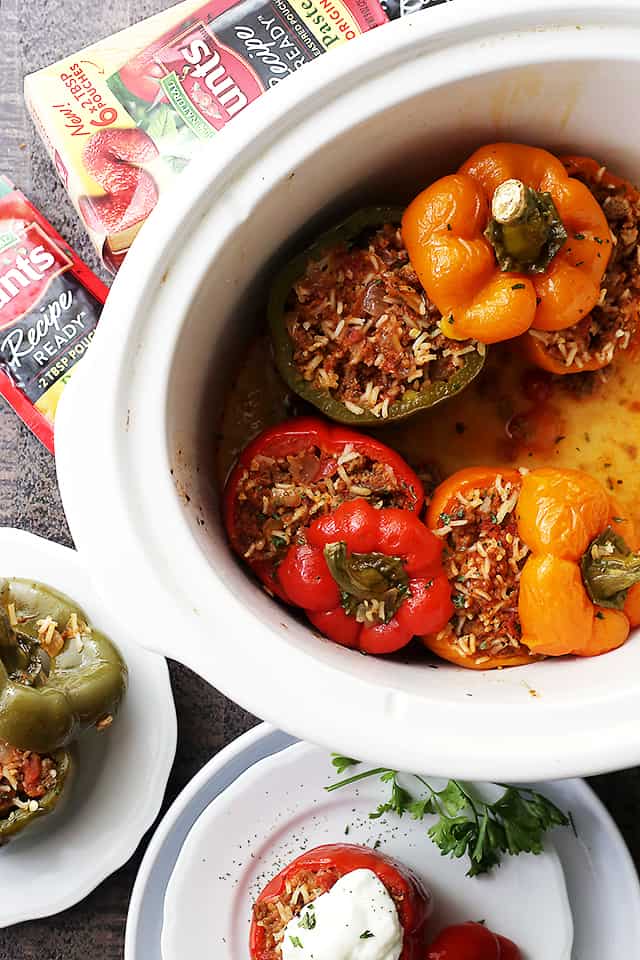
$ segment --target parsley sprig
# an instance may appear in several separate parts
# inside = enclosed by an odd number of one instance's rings
[[[399,782],[400,772],[384,768],[374,768],[353,775],[325,788],[329,793],[376,776],[390,787],[389,798],[368,816],[376,820],[391,812],[401,817],[406,814],[421,822],[426,816],[436,816],[436,821],[427,829],[427,834],[444,855],[456,858],[467,856],[470,864],[467,876],[473,877],[490,871],[499,864],[504,854],[515,856],[524,853],[541,854],[545,832],[555,827],[572,825],[571,818],[545,797],[531,788],[500,785],[504,791],[494,802],[487,802],[475,794],[469,786],[451,779],[443,789],[437,790],[421,776],[413,774],[412,779],[420,785],[419,795],[412,793],[409,787]],[[339,775],[360,764],[358,760],[334,754],[332,762]]]

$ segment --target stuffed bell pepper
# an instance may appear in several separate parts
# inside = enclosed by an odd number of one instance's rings
[[[594,656],[623,645],[632,627],[640,622],[640,561],[633,524],[621,515],[601,484],[582,471],[545,468],[529,471],[475,466],[455,473],[436,489],[428,511],[427,525],[445,542],[444,565],[452,588],[453,616],[444,628],[422,638],[427,647],[445,659],[476,670],[525,664],[538,657],[563,655]]]
[[[84,612],[67,597],[47,586],[27,580],[12,579],[0,582],[0,740],[18,748],[45,753],[57,750],[75,739],[82,730],[90,726],[105,727],[109,725],[125,692],[127,671],[120,654],[108,638],[90,626]]]
[[[440,330],[441,313],[428,298],[408,258],[399,227],[402,211],[378,207],[362,210],[322,236],[283,270],[273,285],[269,306],[269,321],[278,371],[291,388],[332,420],[353,424],[373,424],[401,419],[431,407],[462,390],[479,373],[484,361],[484,346],[470,339],[450,340]]]
[[[232,547],[253,570],[271,592],[286,599],[277,576],[278,567],[291,545],[297,542],[309,524],[349,499],[364,498],[375,508],[392,507],[418,513],[423,505],[422,483],[401,457],[387,446],[363,434],[313,418],[298,418],[264,431],[244,449],[226,484],[224,500],[225,525]]]
[[[431,896],[421,881],[412,871],[388,857],[368,848],[346,844],[336,844],[316,848],[300,856],[268,883],[255,903],[250,933],[250,960],[333,960],[337,957],[357,956],[363,960],[424,960],[426,927],[431,911]]]
[[[440,326],[445,336],[462,341],[472,338],[488,344],[519,336],[530,329],[547,332],[570,329],[587,317],[600,301],[603,277],[613,249],[613,238],[603,209],[587,185],[572,175],[558,158],[542,149],[513,143],[495,143],[478,149],[456,173],[436,181],[413,200],[403,216],[402,234],[414,269],[427,294],[442,315]]]

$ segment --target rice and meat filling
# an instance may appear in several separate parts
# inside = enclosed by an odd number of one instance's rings
[[[0,818],[6,819],[14,810],[27,810],[34,813],[38,808],[38,801],[55,786],[58,774],[57,764],[53,757],[39,754],[26,750],[20,750],[0,741]]]
[[[294,347],[293,360],[303,377],[317,389],[327,391],[356,415],[368,411],[383,419],[389,416],[389,406],[404,399],[413,399],[422,389],[435,381],[446,381],[464,366],[467,353],[484,352],[484,347],[474,341],[458,341],[445,338],[438,325],[442,315],[428,299],[411,264],[398,227],[388,222],[361,244],[348,247],[342,244],[326,252],[320,260],[309,260],[305,274],[294,284],[287,305],[286,325]]]
[[[448,626],[438,634],[438,639],[453,642],[462,656],[473,658],[478,665],[496,656],[528,652],[521,642],[521,630],[518,612],[519,583],[522,570],[530,549],[519,539],[515,511],[521,486],[498,476],[491,485],[476,488],[466,494],[456,493],[457,502],[449,513],[440,515],[441,526],[434,532],[446,539],[443,563],[452,588],[452,602],[457,609]]]
[[[568,366],[583,367],[595,360],[602,366],[610,364],[618,351],[627,349],[637,333],[640,307],[640,247],[638,243],[640,222],[640,198],[629,197],[624,187],[601,183],[606,168],[602,167],[594,179],[578,178],[585,182],[601,206],[613,235],[613,247],[610,260],[602,282],[600,302],[587,317],[573,327],[551,333],[531,330],[531,334],[543,342],[548,352],[555,360]]]
[[[331,511],[347,500],[364,497],[376,508],[391,507],[413,507],[413,496],[398,479],[390,465],[373,460],[355,451],[347,444],[340,456],[330,456],[313,447],[298,453],[277,458],[263,455],[255,456],[241,478],[236,501],[236,525],[244,557],[255,562],[278,558],[292,542],[300,542],[301,531],[314,519]]]
[[[256,923],[265,930],[266,940],[265,947],[276,955],[281,954],[281,945],[287,925],[293,918],[299,915],[304,907],[331,889],[340,878],[341,874],[330,866],[317,873],[304,870],[287,880],[283,894],[278,897],[256,903],[253,910]],[[391,889],[387,888],[400,914],[403,896]]]

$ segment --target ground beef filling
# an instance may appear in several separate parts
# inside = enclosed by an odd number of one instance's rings
[[[617,352],[628,349],[638,329],[640,305],[640,248],[638,244],[640,219],[640,199],[629,199],[622,187],[613,188],[605,186],[596,179],[584,181],[603,209],[614,238],[612,254],[602,282],[600,303],[581,322],[570,328],[554,332],[530,331],[534,336],[545,344],[548,352],[553,359],[568,366],[582,367],[594,360],[603,365],[611,364]],[[603,176],[606,168],[601,168],[598,175]]]
[[[58,773],[56,761],[52,757],[18,749],[0,741],[0,818],[6,819],[16,810],[28,810],[34,813],[38,808],[38,801],[55,786]]]
[[[518,537],[515,511],[520,487],[498,476],[491,486],[475,489],[467,494],[457,493],[457,500],[448,513],[440,515],[441,527],[435,532],[446,539],[444,566],[452,587],[452,600],[456,610],[448,625],[438,635],[439,640],[448,640],[455,645],[459,654],[473,659],[479,665],[493,657],[527,651],[520,642],[521,630],[518,613],[519,580],[529,550]]]
[[[442,334],[438,325],[442,315],[427,298],[410,263],[399,228],[388,222],[360,245],[347,248],[344,244],[328,251],[321,260],[310,260],[304,276],[293,285],[287,306],[286,324],[294,347],[293,360],[304,379],[320,390],[327,391],[356,415],[368,411],[381,418],[388,417],[390,405],[402,400],[414,399],[423,388],[435,381],[446,381],[465,365],[467,354],[484,351],[484,346],[472,341],[453,341]]]
[[[341,876],[336,869],[327,868],[319,872],[302,871],[287,880],[283,894],[277,898],[255,904],[253,910],[255,923],[264,929],[266,938],[265,947],[273,951],[274,957],[281,956],[281,944],[287,924],[302,911],[303,907],[331,889]],[[388,888],[389,894],[393,899],[400,915],[402,897]]]
[[[360,455],[347,444],[340,456],[329,456],[314,447],[294,455],[277,458],[261,455],[255,456],[241,478],[236,499],[235,524],[240,548],[245,558],[254,562],[281,559],[290,544],[304,542],[304,528],[317,517],[328,513],[347,500],[364,497],[376,508],[393,507],[414,509],[415,503],[413,495],[398,479],[390,466]]]

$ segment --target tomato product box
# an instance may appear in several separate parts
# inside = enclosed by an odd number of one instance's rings
[[[139,230],[162,194],[200,149],[257,98],[310,61],[388,20],[377,0],[217,0],[203,4],[187,1],[25,78],[25,94],[29,110],[59,174],[106,265],[115,273]]]
[[[46,446],[53,452],[53,427],[58,400],[76,365],[86,352],[94,333],[108,289],[69,247],[58,233],[8,178],[0,176],[0,393]]]

